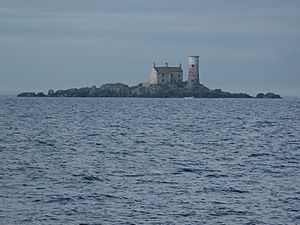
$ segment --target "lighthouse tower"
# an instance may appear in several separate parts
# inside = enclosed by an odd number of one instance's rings
[[[188,56],[188,80],[187,82],[189,86],[193,86],[198,85],[200,84],[199,77],[199,56]]]

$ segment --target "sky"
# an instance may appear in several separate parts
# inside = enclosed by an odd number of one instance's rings
[[[167,61],[170,66],[177,66],[182,63],[185,81],[187,77],[187,55],[200,55],[200,82],[211,89],[217,88],[232,92],[244,92],[254,95],[260,92],[273,92],[286,96],[300,96],[300,0],[294,0],[99,0],[0,0],[0,93],[7,92],[40,91],[46,92],[50,89],[58,90],[76,87],[97,86],[107,83],[124,83],[132,85],[149,81],[153,62],[162,67]]]

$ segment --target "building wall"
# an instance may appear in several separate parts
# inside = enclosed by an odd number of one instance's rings
[[[157,72],[154,67],[153,69],[152,67],[150,78],[150,82],[148,83],[153,84],[157,84]]]
[[[157,79],[158,83],[179,83],[183,82],[183,74],[179,72],[173,72],[169,74],[165,74],[159,73],[157,75]]]
[[[151,77],[150,84],[170,83],[182,83],[183,81],[183,72],[173,72],[165,74],[166,73],[158,73],[154,67],[151,72]]]
[[[199,78],[199,56],[189,56],[188,59],[188,68],[189,66],[188,73],[188,84],[191,85],[196,85],[200,83]]]

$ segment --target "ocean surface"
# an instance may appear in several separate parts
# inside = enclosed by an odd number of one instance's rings
[[[247,224],[300,224],[300,98],[266,99],[146,99],[124,98],[23,98],[0,96],[0,224],[75,224],[79,225],[114,224],[222,224],[236,225]]]

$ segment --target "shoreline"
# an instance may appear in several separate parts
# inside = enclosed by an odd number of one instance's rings
[[[201,84],[196,85],[191,87],[186,83],[174,84],[154,84],[142,83],[135,86],[129,86],[125,84],[119,83],[111,83],[105,84],[99,87],[94,86],[90,87],[76,88],[72,88],[64,90],[59,90],[55,91],[50,89],[47,94],[40,92],[23,92],[17,95],[17,97],[120,97],[151,98],[281,98],[280,95],[269,92],[265,94],[263,93],[258,93],[255,97],[250,95],[246,93],[232,93],[224,91],[220,89],[210,89]]]

